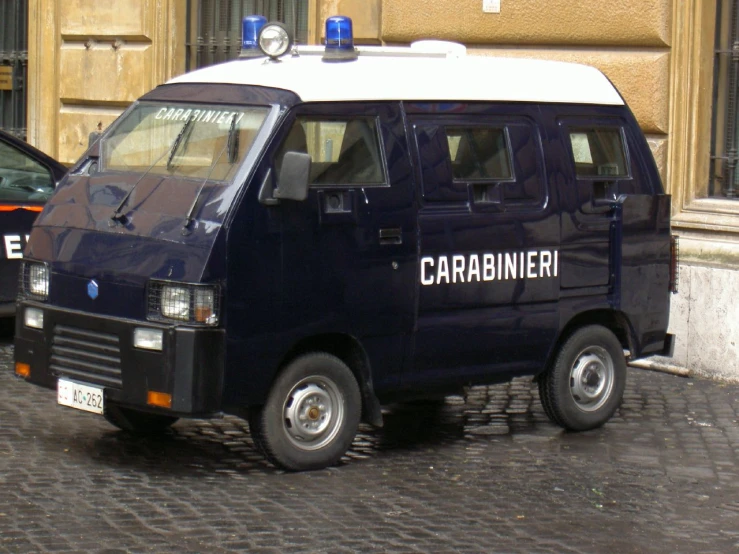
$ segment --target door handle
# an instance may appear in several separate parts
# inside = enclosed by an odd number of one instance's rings
[[[397,245],[402,244],[402,228],[385,228],[379,230],[379,241],[381,245]]]
[[[601,200],[591,200],[584,203],[581,207],[581,211],[586,214],[606,214],[613,210],[614,200],[599,199]]]
[[[617,201],[616,193],[617,189],[617,183],[610,181],[594,181],[590,191],[590,199],[582,204],[581,209],[583,213],[590,214],[607,214],[613,209],[614,205]]]

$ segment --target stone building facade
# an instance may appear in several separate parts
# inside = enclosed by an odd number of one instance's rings
[[[277,14],[299,14],[308,42],[320,43],[323,19],[339,13],[353,17],[358,43],[398,45],[429,37],[466,43],[470,55],[549,58],[597,66],[611,79],[629,103],[648,138],[667,190],[673,195],[673,228],[681,238],[680,293],[673,297],[672,330],[678,337],[674,359],[657,362],[724,379],[739,380],[739,302],[733,301],[733,290],[739,290],[739,200],[734,198],[734,181],[739,195],[739,170],[735,172],[737,135],[737,69],[739,65],[738,0],[487,0],[189,0],[118,0],[112,3],[89,0],[29,0],[28,113],[28,141],[69,164],[85,150],[89,133],[108,125],[131,101],[153,87],[194,66],[195,49],[217,48],[197,39],[206,7],[240,11],[275,9]]]

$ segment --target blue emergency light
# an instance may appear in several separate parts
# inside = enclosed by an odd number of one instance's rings
[[[242,47],[240,57],[258,57],[264,55],[259,46],[258,39],[259,33],[267,22],[267,18],[260,15],[251,15],[243,18],[242,23]]]
[[[358,54],[354,47],[352,22],[351,18],[344,16],[334,16],[327,18],[325,26],[325,48],[323,60],[328,62],[353,60],[357,58]]]

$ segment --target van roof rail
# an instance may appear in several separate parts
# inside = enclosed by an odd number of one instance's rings
[[[462,44],[450,41],[430,40],[413,41],[410,46],[355,46],[357,53],[364,57],[389,57],[396,58],[400,57],[423,58],[454,58],[466,55],[466,47]],[[293,56],[323,56],[326,48],[322,45],[295,45],[292,50]]]

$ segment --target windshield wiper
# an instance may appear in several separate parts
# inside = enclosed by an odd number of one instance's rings
[[[213,171],[218,162],[228,148],[228,158],[229,164],[233,164],[237,158],[239,143],[239,135],[236,128],[236,114],[234,114],[231,121],[228,138],[227,142],[221,150],[211,166],[205,178],[199,187],[192,204],[186,215],[182,233],[186,234],[194,219],[193,216],[201,194]]]
[[[238,132],[236,132],[236,114],[233,115],[230,127],[227,144],[228,152],[228,160],[229,164],[233,164],[236,160],[238,156],[239,144],[240,136]]]
[[[166,166],[168,170],[171,170],[174,157],[182,140],[185,133],[188,133],[188,139],[189,137],[188,129],[191,129],[193,123],[195,119],[194,117],[190,117],[185,123],[175,139],[169,157],[168,157]]]
[[[169,154],[167,161],[167,169],[171,169],[172,160],[183,136],[188,129],[192,127],[192,122],[196,120],[193,116],[185,122],[185,123],[172,144],[172,148],[163,152],[141,175],[131,188],[126,194],[113,212],[113,215],[109,217],[113,222],[117,222],[125,224],[127,219],[125,214],[121,213],[121,209],[125,206],[132,194],[143,178],[147,176],[154,166],[160,162],[165,155]]]

